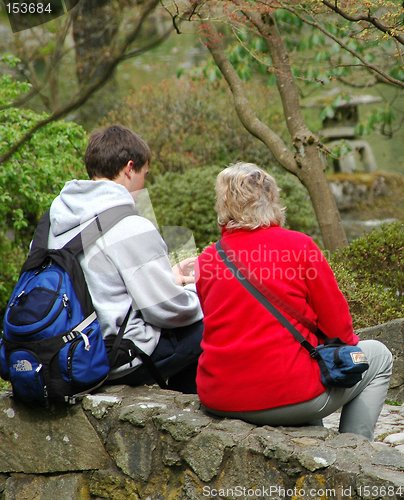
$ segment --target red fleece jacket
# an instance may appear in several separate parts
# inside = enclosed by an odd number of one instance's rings
[[[223,411],[250,411],[273,408],[310,400],[326,390],[320,381],[318,364],[294,338],[232,275],[217,253],[213,244],[199,256],[197,268],[197,288],[204,314],[203,352],[199,360],[197,376],[198,394],[203,404],[210,408]],[[233,260],[237,260],[253,276],[305,317],[313,322],[329,337],[338,337],[348,344],[356,345],[359,339],[353,332],[352,322],[347,303],[337,284],[333,273],[321,251],[307,235],[275,226],[253,230],[223,231],[222,244]],[[287,313],[286,316],[313,345],[319,345],[318,337]]]

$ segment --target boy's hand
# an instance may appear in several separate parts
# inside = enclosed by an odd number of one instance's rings
[[[176,283],[179,285],[184,285],[192,283],[195,283],[195,278],[194,269],[196,257],[191,257],[186,259],[185,259],[177,264],[172,268],[175,278]]]

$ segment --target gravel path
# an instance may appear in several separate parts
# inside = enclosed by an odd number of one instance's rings
[[[404,453],[404,403],[400,406],[386,405],[384,406],[375,429],[375,441],[382,444],[380,445],[392,447]],[[339,413],[337,412],[323,419],[324,426],[338,431]]]

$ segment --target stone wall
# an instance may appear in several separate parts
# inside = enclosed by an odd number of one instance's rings
[[[398,499],[404,492],[404,454],[379,444],[372,444],[357,435],[337,433],[322,427],[284,428],[256,427],[240,421],[211,418],[201,410],[197,397],[149,387],[132,388],[118,386],[109,388],[103,393],[86,397],[81,406],[46,410],[22,408],[6,395],[0,398],[0,490],[4,499],[32,500],[115,499],[160,499],[169,500],[215,498],[311,498],[370,498],[373,491],[380,498]]]
[[[381,443],[369,443],[364,438],[350,434],[339,434],[330,429],[319,427],[284,428],[258,427],[239,421],[211,417],[201,408],[197,397],[146,386],[142,387],[110,386],[95,395],[86,396],[82,403],[72,407],[31,409],[18,404],[7,394],[0,395],[0,500],[144,499],[179,500],[212,498],[339,499],[381,498],[396,499],[404,497],[404,454]],[[361,337],[378,337],[395,350],[397,383],[403,382],[402,351],[403,320],[361,331]],[[404,405],[400,411],[404,415]]]
[[[398,319],[384,324],[372,327],[361,329],[356,332],[362,340],[369,339],[373,339],[381,341],[389,348],[393,355],[394,362],[393,371],[388,394],[388,398],[392,400],[404,403],[404,319]]]
[[[372,204],[376,197],[389,195],[389,188],[386,182],[386,174],[377,173],[375,174],[356,174],[346,175],[348,174],[330,176],[329,182],[330,188],[335,198],[339,210],[349,210],[355,208],[361,203]]]

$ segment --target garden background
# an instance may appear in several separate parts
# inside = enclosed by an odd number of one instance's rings
[[[1,317],[28,249],[36,222],[69,178],[87,178],[82,160],[88,134],[95,127],[120,122],[140,134],[150,145],[153,155],[150,179],[147,186],[159,226],[182,226],[192,231],[199,250],[219,237],[214,210],[214,186],[216,174],[224,167],[239,160],[257,163],[275,176],[282,190],[282,199],[287,208],[287,227],[308,233],[327,251],[338,281],[349,302],[356,329],[403,317],[404,180],[403,124],[404,119],[403,14],[401,1],[237,1],[80,0],[75,7],[53,20],[34,27],[39,18],[30,17],[26,29],[12,32],[5,6],[0,15],[0,299]],[[372,103],[360,106],[353,133],[370,144],[377,162],[376,172],[359,165],[353,172],[336,172],[339,159],[353,150],[348,139],[329,146],[321,134],[325,122],[337,119],[340,109],[362,95],[374,97]],[[347,208],[337,206],[329,183],[364,186],[368,193]],[[351,221],[362,222],[359,232],[346,234]]]

